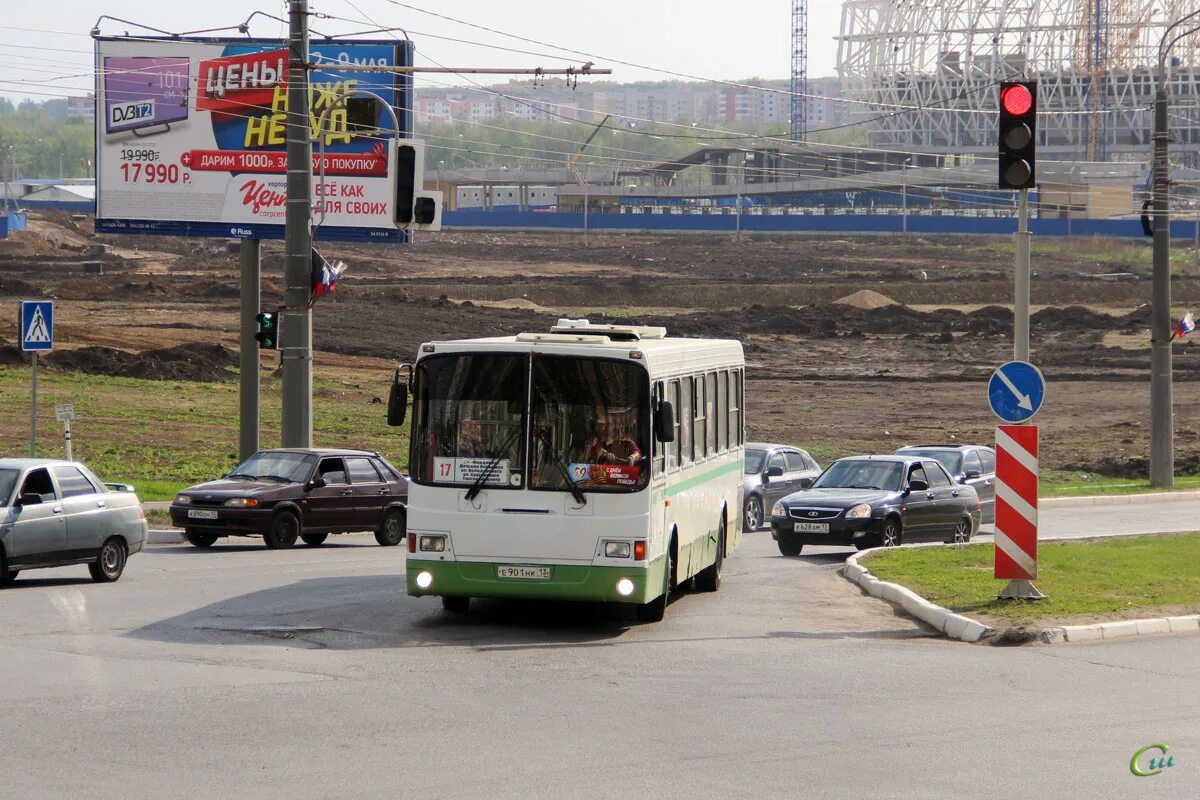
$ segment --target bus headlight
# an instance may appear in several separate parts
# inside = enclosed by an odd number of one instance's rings
[[[415,582],[419,589],[427,589],[432,585],[433,577],[431,573],[427,571],[421,571],[416,577]]]
[[[631,546],[629,542],[623,541],[604,541],[604,552],[606,557],[611,558],[629,558],[631,553]]]
[[[445,551],[446,543],[446,537],[443,535],[422,535],[419,539],[419,550],[424,551],[441,552]]]
[[[863,503],[850,508],[845,514],[845,518],[850,519],[860,519],[869,518],[871,514],[871,504]]]
[[[635,584],[630,578],[622,578],[617,581],[616,588],[618,593],[623,596],[629,596],[635,591]]]

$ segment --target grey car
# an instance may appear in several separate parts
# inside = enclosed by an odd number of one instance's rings
[[[894,454],[936,458],[945,468],[957,484],[973,486],[979,498],[983,524],[993,524],[995,516],[995,477],[996,459],[995,452],[990,446],[943,444],[939,445],[911,445],[896,450]]]
[[[0,458],[0,585],[10,584],[22,570],[80,564],[86,564],[94,581],[111,582],[120,579],[129,556],[142,550],[148,538],[148,527],[137,496],[128,485],[103,483],[82,464],[72,461]]]
[[[745,455],[743,505],[743,530],[750,531],[761,529],[766,521],[765,510],[769,509],[781,498],[791,493],[809,486],[821,472],[821,468],[808,452],[799,448],[781,444],[747,443],[745,447]]]

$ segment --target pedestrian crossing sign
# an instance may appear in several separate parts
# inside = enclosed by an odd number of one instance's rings
[[[53,346],[53,301],[20,301],[20,322],[21,350],[26,351],[50,351]]]

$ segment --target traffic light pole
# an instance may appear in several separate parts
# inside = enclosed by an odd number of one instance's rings
[[[1031,266],[1031,235],[1028,228],[1029,212],[1028,189],[1020,189],[1018,224],[1015,246],[1014,285],[1014,359],[1018,361],[1029,361],[1030,280]]]
[[[285,244],[285,282],[284,305],[281,316],[282,419],[281,442],[282,447],[310,447],[312,434],[312,321],[309,303],[311,292],[311,208],[312,154],[308,89],[309,83],[308,54],[308,0],[289,0],[290,34],[288,44],[289,57],[287,92],[287,196]]]
[[[257,321],[261,300],[261,276],[260,241],[256,239],[242,239],[240,245],[241,291],[240,322],[240,379],[239,452],[240,460],[245,460],[259,449],[260,403],[259,399],[260,351],[255,335],[257,331]]]

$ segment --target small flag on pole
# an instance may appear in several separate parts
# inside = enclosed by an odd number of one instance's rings
[[[1174,333],[1180,338],[1184,338],[1188,334],[1194,331],[1195,327],[1195,320],[1192,312],[1188,312],[1177,324]]]
[[[331,293],[336,289],[337,281],[347,268],[346,264],[340,260],[331,265],[313,248],[312,255],[312,290],[314,299]]]

